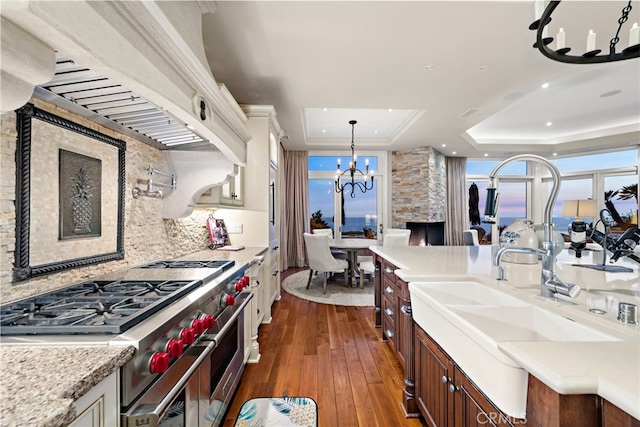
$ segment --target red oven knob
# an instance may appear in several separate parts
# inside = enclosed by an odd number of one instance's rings
[[[180,339],[187,345],[192,345],[195,340],[195,334],[193,329],[189,328],[183,328],[181,332],[180,333]]]
[[[201,319],[204,324],[205,328],[208,329],[213,328],[215,324],[215,316],[213,315],[206,315]]]
[[[235,299],[234,295],[225,295],[223,300],[225,305],[228,306],[233,306],[235,303]]]
[[[177,358],[182,354],[183,346],[184,345],[181,339],[169,338],[164,337],[158,340],[153,346],[153,350],[168,353],[171,358]]]
[[[198,335],[203,333],[205,329],[204,325],[200,319],[187,319],[181,323],[182,326],[193,329],[194,333]]]
[[[194,319],[192,322],[192,328],[194,331],[196,335],[202,334],[203,333],[205,329],[205,325],[201,319]]]
[[[168,354],[164,352],[156,352],[151,355],[149,362],[149,372],[153,374],[157,374],[165,372],[168,368],[170,359]]]
[[[245,286],[244,281],[242,280],[238,280],[240,281],[236,282],[235,287],[236,292],[239,292],[243,290]]]
[[[175,358],[176,358],[182,355],[184,345],[182,340],[178,339],[170,339],[167,343],[166,347],[166,351],[170,357]]]
[[[174,328],[168,334],[170,338],[174,338],[182,341],[184,345],[188,345],[192,344],[195,340],[195,335],[193,329],[189,328]]]

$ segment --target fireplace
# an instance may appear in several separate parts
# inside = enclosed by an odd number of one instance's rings
[[[410,246],[443,245],[444,245],[444,222],[406,222],[406,228],[412,231],[409,243]]]

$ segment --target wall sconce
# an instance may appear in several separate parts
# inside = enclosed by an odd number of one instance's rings
[[[171,178],[171,183],[154,182],[152,179],[147,179],[147,186],[146,191],[138,187],[134,187],[132,190],[132,194],[135,199],[139,198],[140,196],[144,196],[158,198],[163,198],[163,192],[161,187],[165,187],[170,188],[173,190],[177,189],[176,182],[176,174],[167,174],[153,168],[149,165],[147,169],[149,175],[153,175],[155,174],[170,178]]]

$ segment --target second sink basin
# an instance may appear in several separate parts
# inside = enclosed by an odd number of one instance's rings
[[[420,287],[432,298],[439,303],[443,305],[480,305],[503,306],[524,306],[528,304],[505,293],[477,282],[469,281],[462,282],[430,282],[420,283]]]
[[[494,342],[535,341],[580,341],[584,342],[607,341],[613,341],[617,339],[594,329],[584,326],[569,319],[532,305],[525,306],[507,306],[483,307],[473,306],[457,307],[453,306],[449,307],[451,311],[469,323],[472,328],[476,328],[482,333],[486,334]]]

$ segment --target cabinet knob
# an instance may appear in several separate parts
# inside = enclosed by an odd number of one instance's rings
[[[392,273],[395,271],[389,267],[385,267],[385,270],[383,270],[387,273]]]
[[[451,378],[450,378],[445,375],[443,375],[441,379],[442,383],[446,383],[445,384],[449,382],[450,380],[451,382]]]
[[[452,392],[452,393],[457,391],[458,389],[459,391],[459,387],[453,384],[450,384],[449,387],[449,391]]]

